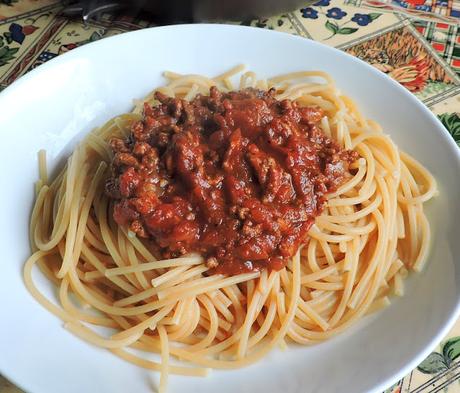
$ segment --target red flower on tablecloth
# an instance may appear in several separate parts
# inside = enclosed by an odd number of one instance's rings
[[[404,0],[405,2],[410,4],[414,6],[420,6],[425,4],[426,0]]]
[[[403,27],[383,34],[351,47],[346,50],[349,54],[356,56],[370,64],[381,71],[387,74],[408,89],[423,98],[434,94],[441,89],[445,89],[447,85],[455,85],[451,77],[432,55],[430,51],[414,35],[409,28]]]
[[[413,92],[418,92],[422,90],[426,85],[428,79],[429,73],[429,64],[424,56],[416,56],[409,61],[408,64],[395,68],[389,72],[389,76],[390,76],[404,86],[409,90]]]
[[[62,54],[67,52],[80,46],[78,43],[71,43],[63,45],[62,45],[59,47],[58,54]]]

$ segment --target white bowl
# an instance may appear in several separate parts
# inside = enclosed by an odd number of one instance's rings
[[[319,69],[329,72],[342,90],[355,99],[366,116],[380,122],[398,145],[421,161],[438,179],[440,195],[428,204],[428,214],[433,230],[433,245],[427,266],[422,273],[411,275],[405,296],[380,313],[362,321],[345,333],[324,343],[310,347],[292,347],[285,351],[272,352],[263,362],[239,371],[216,371],[207,379],[179,377],[170,377],[170,392],[325,392],[353,392],[381,391],[416,366],[446,334],[459,315],[460,285],[460,243],[458,234],[460,185],[460,154],[458,148],[438,120],[410,93],[386,76],[365,63],[342,52],[302,38],[266,30],[222,25],[186,25],[147,29],[102,40],[70,52],[32,71],[0,94],[1,155],[0,235],[2,258],[0,277],[0,372],[29,392],[147,392],[156,384],[157,375],[124,362],[105,350],[88,345],[64,329],[61,322],[36,303],[25,288],[22,279],[22,266],[29,254],[28,237],[28,221],[33,201],[33,183],[38,178],[36,152],[45,147],[55,168],[83,135],[113,116],[131,110],[132,101],[164,82],[161,75],[164,70],[214,75],[242,62],[263,77],[302,69]],[[54,297],[53,289],[48,285],[46,290]]]

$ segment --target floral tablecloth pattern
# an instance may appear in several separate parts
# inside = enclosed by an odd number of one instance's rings
[[[338,48],[360,58],[395,79],[423,101],[440,119],[460,147],[460,0],[321,0],[311,6],[306,6],[295,11],[266,19],[244,20],[241,24],[288,32]],[[61,16],[62,4],[54,0],[0,0],[0,91],[25,73],[61,54],[90,42],[127,31],[148,27],[155,24],[141,18],[103,15],[97,22],[91,22],[85,25],[81,21]],[[460,320],[450,333],[420,365],[384,393],[460,393]],[[0,375],[0,393],[17,393],[21,391]]]

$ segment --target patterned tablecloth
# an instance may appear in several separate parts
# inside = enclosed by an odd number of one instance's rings
[[[246,20],[243,24],[292,33],[336,47],[362,59],[394,78],[418,97],[440,118],[460,147],[460,0],[321,0],[312,6],[302,8],[294,12],[258,20]],[[96,22],[91,22],[85,25],[78,20],[71,20],[61,15],[62,5],[54,0],[0,0],[0,91],[26,72],[59,55],[89,42],[124,32],[155,25],[140,18],[104,15]],[[430,355],[416,368],[385,393],[411,393],[460,392],[460,330],[460,320],[450,333]],[[21,391],[0,375],[0,393],[16,393]]]

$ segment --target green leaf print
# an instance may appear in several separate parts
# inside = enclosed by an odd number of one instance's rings
[[[338,25],[332,22],[328,21],[326,21],[325,27],[329,30],[335,35],[339,30],[339,29]]]
[[[340,34],[346,35],[351,34],[357,31],[358,29],[358,28],[342,27],[344,28],[340,28],[337,33]]]
[[[2,66],[6,64],[12,59],[14,58],[14,54],[20,49],[18,48],[11,48],[8,46],[4,46],[0,48],[0,66]]]
[[[369,16],[371,19],[373,21],[381,16],[383,14],[377,13],[370,13]]]
[[[449,367],[451,363],[460,356],[460,337],[454,337],[450,339],[443,345],[443,354],[445,361]]]
[[[418,365],[417,369],[421,372],[427,374],[434,374],[448,369],[448,365],[446,365],[444,358],[441,354],[436,352],[432,352],[423,362]]]
[[[442,123],[447,129],[454,139],[459,147],[460,147],[460,116],[456,113],[445,113],[438,116],[438,117]]]

